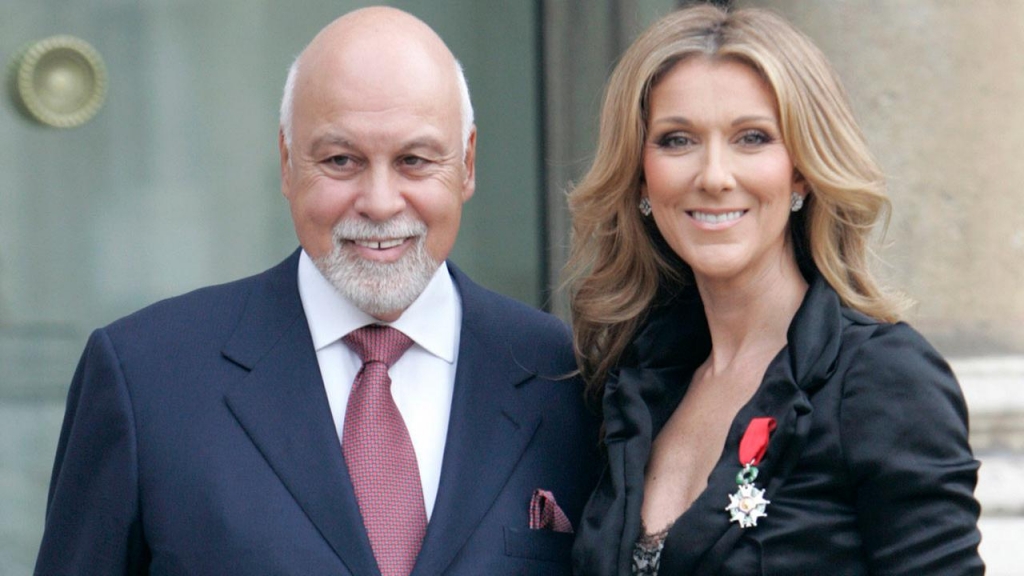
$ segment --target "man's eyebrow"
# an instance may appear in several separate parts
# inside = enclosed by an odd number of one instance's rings
[[[406,152],[421,149],[425,149],[432,152],[440,154],[445,152],[446,148],[441,141],[433,137],[426,136],[413,139],[403,146],[402,147],[402,151]]]
[[[315,150],[320,147],[325,146],[351,147],[352,143],[348,138],[336,133],[326,133],[312,140],[311,145],[311,149]]]

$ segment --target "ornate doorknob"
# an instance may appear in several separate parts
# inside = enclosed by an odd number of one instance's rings
[[[85,41],[72,36],[60,35],[39,40],[23,48],[12,61],[9,74],[13,97],[18,108],[30,118],[45,125],[61,128],[71,128],[85,123],[97,114],[105,101],[107,85],[106,67],[99,53]]]

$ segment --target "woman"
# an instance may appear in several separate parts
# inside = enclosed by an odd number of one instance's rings
[[[902,302],[881,290],[868,269],[868,242],[873,226],[888,209],[881,173],[867,150],[834,72],[809,40],[776,15],[756,10],[727,11],[705,5],[676,12],[653,25],[628,49],[610,79],[603,110],[599,146],[592,169],[570,196],[574,230],[570,267],[576,345],[581,369],[594,396],[602,399],[608,466],[584,513],[574,550],[575,571],[586,575],[915,574],[981,574],[984,568],[977,552],[979,507],[973,495],[978,465],[967,442],[966,410],[959,387],[944,360],[916,331],[897,320]]]

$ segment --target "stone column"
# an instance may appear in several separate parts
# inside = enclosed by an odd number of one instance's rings
[[[549,288],[548,305],[553,312],[568,319],[568,305],[565,292],[557,289],[568,252],[570,225],[565,195],[568,190],[588,169],[596,144],[599,113],[606,81],[619,57],[636,35],[657,18],[673,9],[679,3],[672,0],[596,0],[584,2],[567,2],[559,0],[545,0],[543,4],[542,23],[544,76],[545,156],[547,272]]]

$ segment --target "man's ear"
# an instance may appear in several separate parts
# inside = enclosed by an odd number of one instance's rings
[[[475,150],[477,131],[476,126],[474,125],[466,142],[465,148],[464,159],[465,176],[464,177],[462,197],[463,202],[467,201],[475,193]]]
[[[286,199],[290,199],[290,191],[289,184],[290,180],[291,162],[290,152],[282,127],[279,131],[279,136],[278,141],[280,157],[280,172],[282,193]]]

